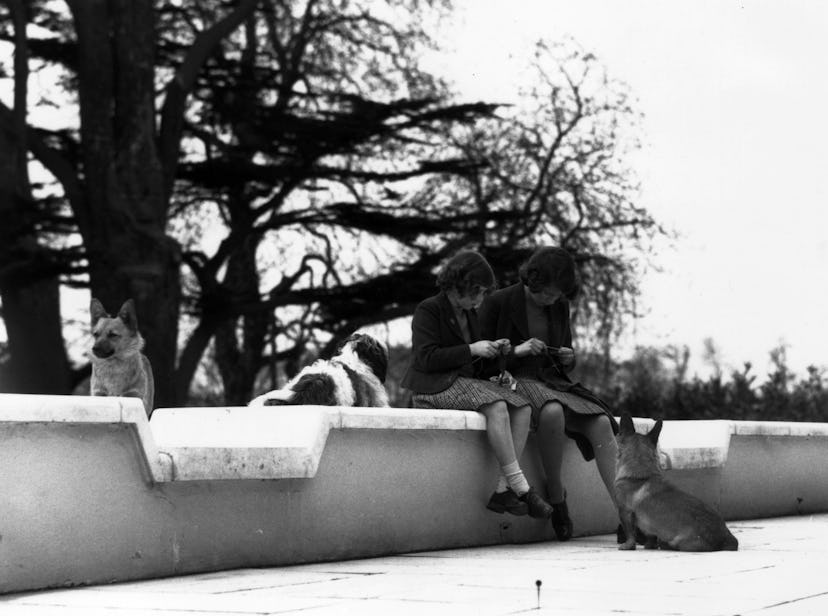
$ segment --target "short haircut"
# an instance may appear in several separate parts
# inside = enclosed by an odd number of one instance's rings
[[[520,279],[528,288],[530,292],[536,293],[555,285],[567,299],[572,300],[577,296],[579,288],[574,259],[566,250],[558,247],[544,247],[536,250],[522,266],[519,271]]]
[[[478,286],[489,292],[496,284],[494,272],[485,258],[479,252],[468,250],[459,252],[444,264],[437,276],[437,286],[444,291],[456,289],[461,296],[470,295],[474,288]]]

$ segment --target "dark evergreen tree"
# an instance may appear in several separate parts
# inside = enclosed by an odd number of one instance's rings
[[[126,297],[134,297],[155,374],[157,405],[183,404],[205,351],[217,364],[227,403],[246,403],[260,370],[284,362],[291,373],[312,353],[323,353],[354,328],[410,314],[418,301],[433,291],[433,270],[450,253],[467,245],[485,251],[506,279],[536,243],[560,243],[575,252],[587,288],[579,322],[595,324],[606,339],[618,319],[632,310],[639,269],[634,257],[649,250],[648,238],[661,230],[633,201],[635,185],[623,164],[622,132],[636,123],[623,91],[600,78],[594,58],[579,51],[547,72],[546,51],[537,59],[541,81],[526,99],[532,107],[511,112],[494,104],[457,102],[446,85],[419,67],[422,51],[430,46],[427,21],[446,8],[442,3],[399,0],[380,2],[333,0],[214,0],[196,3],[68,0],[66,7],[37,0],[27,4],[29,20],[52,34],[26,40],[34,67],[61,71],[60,89],[39,101],[78,114],[58,130],[29,122],[22,144],[55,177],[56,189],[15,210],[17,223],[37,212],[32,238],[48,251],[51,275],[60,274],[65,284],[85,285],[113,311]],[[0,127],[9,134],[17,111],[0,107]],[[14,41],[12,12],[6,12],[0,34]],[[28,328],[5,319],[16,335]]]

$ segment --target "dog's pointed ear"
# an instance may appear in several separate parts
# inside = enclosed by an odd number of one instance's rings
[[[635,433],[635,429],[634,424],[632,418],[630,414],[626,412],[622,414],[620,424],[620,434],[631,434]]]
[[[130,330],[134,332],[138,330],[137,318],[135,310],[134,302],[132,299],[128,299],[122,306],[118,314],[119,317]]]
[[[90,311],[91,323],[93,328],[101,318],[108,317],[108,315],[101,302],[97,298],[92,298],[90,304]]]
[[[663,421],[660,419],[655,422],[655,423],[652,429],[648,433],[648,438],[654,443],[652,444],[657,444],[659,436],[663,426]]]

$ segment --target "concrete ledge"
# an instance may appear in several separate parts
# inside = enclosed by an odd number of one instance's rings
[[[732,434],[740,436],[783,436],[806,437],[828,437],[828,423],[797,422],[749,421],[729,421]]]
[[[664,470],[685,470],[723,467],[727,461],[732,431],[732,422],[724,420],[702,420],[698,421],[668,422],[662,431],[659,441],[660,450],[664,454],[661,461]]]
[[[80,424],[119,425],[128,426],[135,433],[135,443],[141,455],[141,460],[149,477],[155,482],[162,482],[171,479],[170,462],[168,456],[160,455],[153,438],[142,402],[136,398],[77,396],[58,396],[11,394],[0,394],[0,424],[21,425],[40,423],[47,424]]]
[[[172,480],[280,479],[315,477],[331,424],[325,408],[287,408],[275,413],[269,407],[243,407],[239,408],[206,408],[158,409],[153,413],[152,428],[159,450],[168,455],[172,463]]]
[[[321,406],[296,407],[257,407],[156,409],[151,420],[152,430],[159,450],[172,460],[172,480],[274,479],[311,478],[315,476],[331,429],[404,430],[485,430],[485,420],[479,413],[447,410],[425,412],[413,409],[340,408]]]
[[[0,592],[165,576],[233,568],[338,560],[423,550],[553,540],[552,528],[540,521],[494,514],[484,507],[497,479],[497,467],[486,438],[484,417],[473,412],[314,407],[158,409],[148,423],[139,401],[125,398],[0,395],[0,492],[6,496],[0,523]],[[666,421],[661,437],[662,459],[669,479],[718,508],[728,519],[776,516],[828,511],[828,424],[791,424],[768,422]],[[585,464],[573,442],[564,450],[564,479],[577,536],[613,532],[618,516],[593,464]],[[536,444],[532,437],[521,462],[531,484],[544,490]],[[640,432],[650,428],[652,420],[636,419]]]
[[[413,430],[468,430],[485,431],[485,418],[477,412],[445,410],[353,408],[343,409],[321,406],[259,407],[158,409],[153,412],[152,429],[159,451],[169,456],[172,461],[172,480],[268,479],[311,478],[315,476],[330,429]],[[664,430],[660,440],[661,463],[665,470],[720,468],[726,463],[734,421],[685,421],[679,430]],[[642,432],[651,429],[654,420],[636,418],[636,428]],[[758,426],[763,435],[770,427]],[[740,426],[744,433],[750,426]]]

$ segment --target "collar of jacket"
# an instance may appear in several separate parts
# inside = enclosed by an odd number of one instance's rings
[[[445,291],[441,291],[438,297],[442,311],[452,330],[461,342],[467,343],[462,333],[462,329],[457,319],[455,311]],[[468,321],[470,337],[472,343],[480,338],[479,325],[476,310],[470,310],[465,312],[469,315]],[[526,318],[524,313],[524,320]]]

